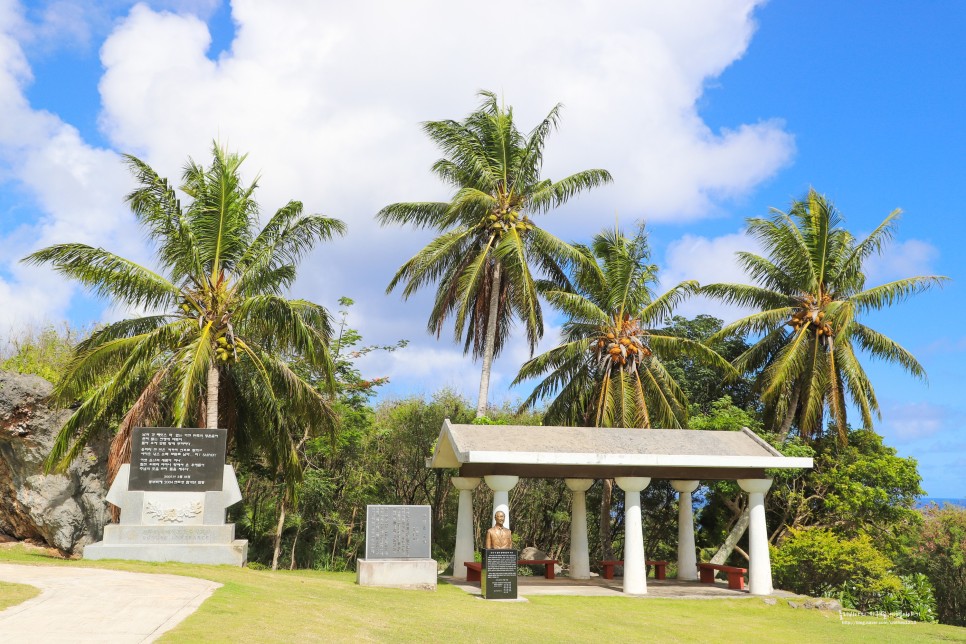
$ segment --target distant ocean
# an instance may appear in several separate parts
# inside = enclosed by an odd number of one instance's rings
[[[941,507],[945,504],[951,504],[966,508],[966,499],[942,498],[924,497],[918,501],[917,506],[919,508],[935,503]]]

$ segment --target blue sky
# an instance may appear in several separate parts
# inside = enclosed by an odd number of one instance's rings
[[[502,92],[524,126],[532,125],[557,101],[565,102],[564,123],[549,145],[545,175],[555,178],[585,167],[607,167],[616,178],[615,185],[583,197],[542,223],[565,239],[585,239],[605,225],[645,218],[665,279],[738,280],[731,254],[749,243],[740,235],[743,219],[783,207],[813,186],[835,201],[853,232],[866,233],[896,207],[904,210],[896,244],[870,268],[873,281],[933,272],[954,278],[945,289],[918,297],[869,322],[917,354],[930,376],[926,385],[885,364],[869,368],[885,415],[877,428],[900,453],[916,457],[931,496],[966,497],[966,410],[960,390],[966,381],[962,250],[966,173],[966,92],[960,35],[966,27],[966,5],[956,1],[910,4],[896,1],[754,3],[750,0],[649,4],[617,2],[602,10],[571,2],[554,3],[555,12],[512,6],[518,30],[493,35],[463,3],[416,2],[406,11],[390,1],[349,7],[342,3],[172,0],[135,6],[121,1],[0,2],[0,326],[0,335],[24,324],[65,319],[82,325],[120,315],[44,272],[19,266],[15,260],[41,245],[77,238],[149,262],[150,252],[120,201],[131,185],[117,153],[132,152],[174,178],[188,154],[202,160],[214,137],[249,153],[250,172],[262,174],[260,198],[267,211],[292,198],[349,222],[351,234],[310,257],[295,292],[334,308],[340,294],[356,299],[351,321],[370,342],[412,341],[407,350],[366,361],[366,373],[392,377],[388,394],[429,393],[445,383],[474,396],[479,372],[445,335],[439,342],[423,331],[429,293],[406,302],[382,293],[394,269],[426,241],[425,234],[375,228],[371,214],[390,201],[446,197],[427,169],[437,155],[418,131],[419,120],[460,117],[473,108],[479,87]],[[517,342],[497,362],[492,401],[516,400],[528,392],[506,388],[527,351]],[[709,312],[724,317],[734,313],[696,300],[681,313]],[[558,320],[552,320],[542,349],[553,345]]]

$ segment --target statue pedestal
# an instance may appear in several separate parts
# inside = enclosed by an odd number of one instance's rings
[[[435,591],[437,587],[438,564],[434,559],[360,559],[356,561],[357,571],[357,583],[362,586],[384,587]]]
[[[517,564],[519,552],[514,549],[482,549],[481,594],[485,599],[517,599]]]
[[[218,491],[190,492],[170,492],[136,491],[129,489],[130,465],[126,464],[121,466],[107,496],[107,500],[121,509],[120,523],[105,526],[103,541],[86,546],[83,555],[84,559],[124,559],[161,562],[168,561],[202,564],[224,564],[242,566],[246,563],[248,542],[234,538],[234,524],[226,524],[226,508],[242,499],[233,467],[224,464],[222,489]]]

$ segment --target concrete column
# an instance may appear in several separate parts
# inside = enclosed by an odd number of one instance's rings
[[[692,480],[672,480],[671,485],[679,494],[678,541],[677,578],[683,580],[694,580],[698,579],[696,565],[696,551],[691,493],[697,489],[700,481]]]
[[[765,517],[764,496],[772,483],[772,479],[738,479],[738,484],[749,496],[749,592],[754,595],[770,595],[773,591],[767,528]]]
[[[614,480],[625,493],[625,527],[623,592],[629,594],[646,594],[646,569],[640,501],[640,492],[647,487],[651,479],[647,477],[618,477]]]
[[[459,501],[456,536],[453,559],[453,576],[457,578],[466,578],[466,569],[464,562],[474,560],[475,550],[473,531],[473,511],[472,500],[473,490],[480,484],[481,478],[453,477],[450,482],[459,490]]]
[[[485,484],[493,491],[493,509],[491,515],[491,526],[495,524],[494,516],[497,511],[503,511],[505,515],[505,520],[504,527],[510,530],[511,524],[510,522],[511,518],[509,508],[509,492],[517,483],[520,477],[512,475],[488,475],[484,477]]]
[[[590,565],[588,541],[586,503],[585,493],[594,483],[594,479],[565,479],[566,486],[573,492],[572,499],[570,545],[570,579],[590,579]]]

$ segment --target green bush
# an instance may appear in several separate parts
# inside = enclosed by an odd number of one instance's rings
[[[895,615],[910,620],[924,622],[935,622],[937,610],[933,587],[926,576],[920,572],[910,575],[900,577],[901,587],[898,591],[885,595],[879,603],[878,610],[891,615]]]
[[[933,505],[923,510],[924,521],[916,547],[915,560],[920,570],[925,573],[935,590],[937,613],[940,623],[962,626],[966,626],[966,509],[948,505],[941,508]]]
[[[823,528],[790,529],[790,535],[773,554],[773,572],[776,585],[783,589],[811,596],[837,596],[848,607],[864,611],[879,610],[882,598],[902,591],[902,582],[891,572],[892,562],[877,550],[867,534],[846,540]]]

